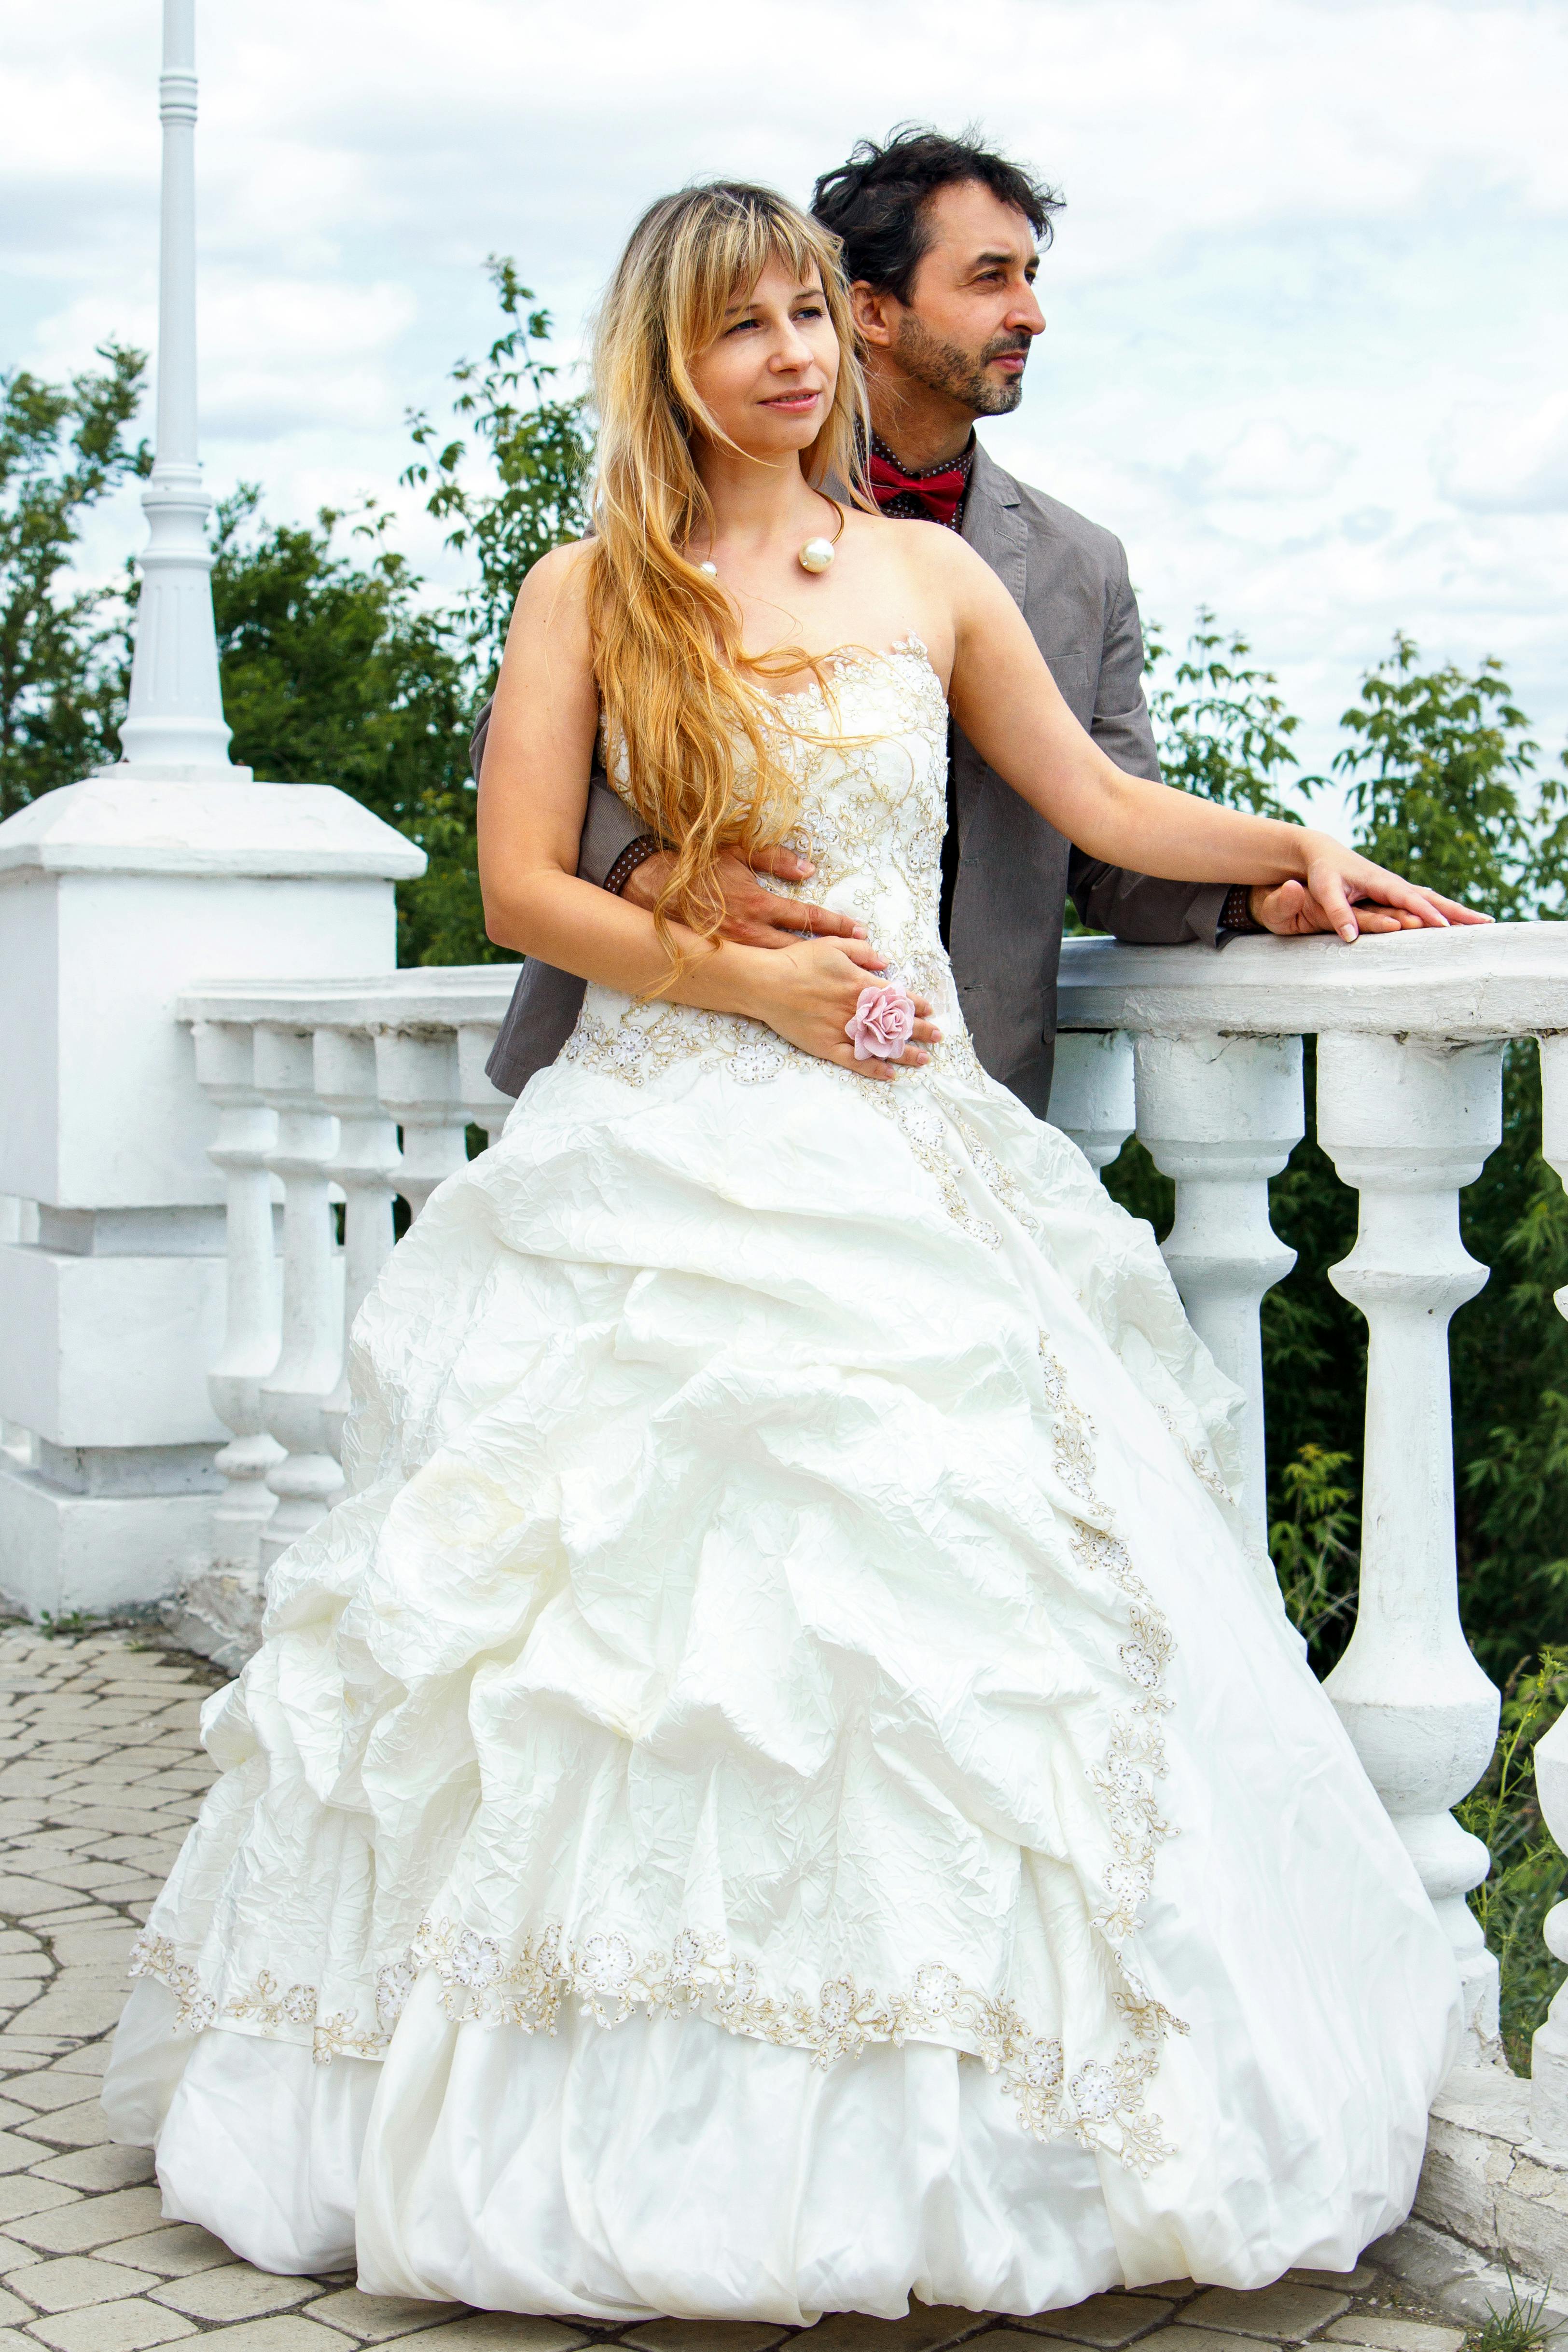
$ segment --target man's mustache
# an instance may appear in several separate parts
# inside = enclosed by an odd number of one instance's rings
[[[1015,333],[997,338],[982,353],[982,365],[1001,355],[1021,355],[1026,358],[1031,349],[1033,338],[1027,334]]]

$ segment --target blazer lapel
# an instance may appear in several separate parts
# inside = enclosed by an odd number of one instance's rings
[[[977,440],[962,535],[999,577],[1021,610],[1026,608],[1028,532],[1016,481],[988,457]]]

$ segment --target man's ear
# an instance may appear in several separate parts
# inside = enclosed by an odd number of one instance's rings
[[[889,349],[896,340],[899,313],[903,307],[892,294],[873,289],[868,280],[857,280],[850,286],[849,294],[852,311],[857,328],[864,344]]]

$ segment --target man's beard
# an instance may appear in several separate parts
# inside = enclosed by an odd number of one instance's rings
[[[1015,333],[998,335],[977,354],[935,339],[914,314],[906,310],[900,320],[893,352],[902,369],[914,380],[931,390],[946,394],[978,416],[1009,413],[1019,405],[1023,390],[1023,373],[996,381],[985,375],[985,363],[1004,353],[1026,352],[1030,341]]]

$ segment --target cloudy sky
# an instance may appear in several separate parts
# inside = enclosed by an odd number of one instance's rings
[[[1041,279],[1048,324],[1019,415],[984,428],[988,446],[1011,468],[1112,527],[1126,541],[1146,612],[1179,635],[1206,601],[1279,670],[1317,762],[1359,671],[1404,626],[1433,657],[1500,654],[1552,750],[1568,730],[1563,606],[1568,487],[1568,0],[597,0],[590,8],[552,0],[197,0],[204,457],[214,489],[256,479],[279,520],[395,488],[408,405],[440,406],[446,370],[492,331],[484,257],[506,251],[556,313],[565,354],[633,217],[650,196],[693,175],[722,171],[768,178],[797,195],[860,134],[909,116],[984,127],[1056,181],[1069,200]],[[0,0],[0,364],[68,371],[110,333],[149,344],[155,315],[158,0]],[[101,518],[88,560],[108,566],[142,529],[132,502]],[[437,575],[445,560],[420,517],[407,539]]]

